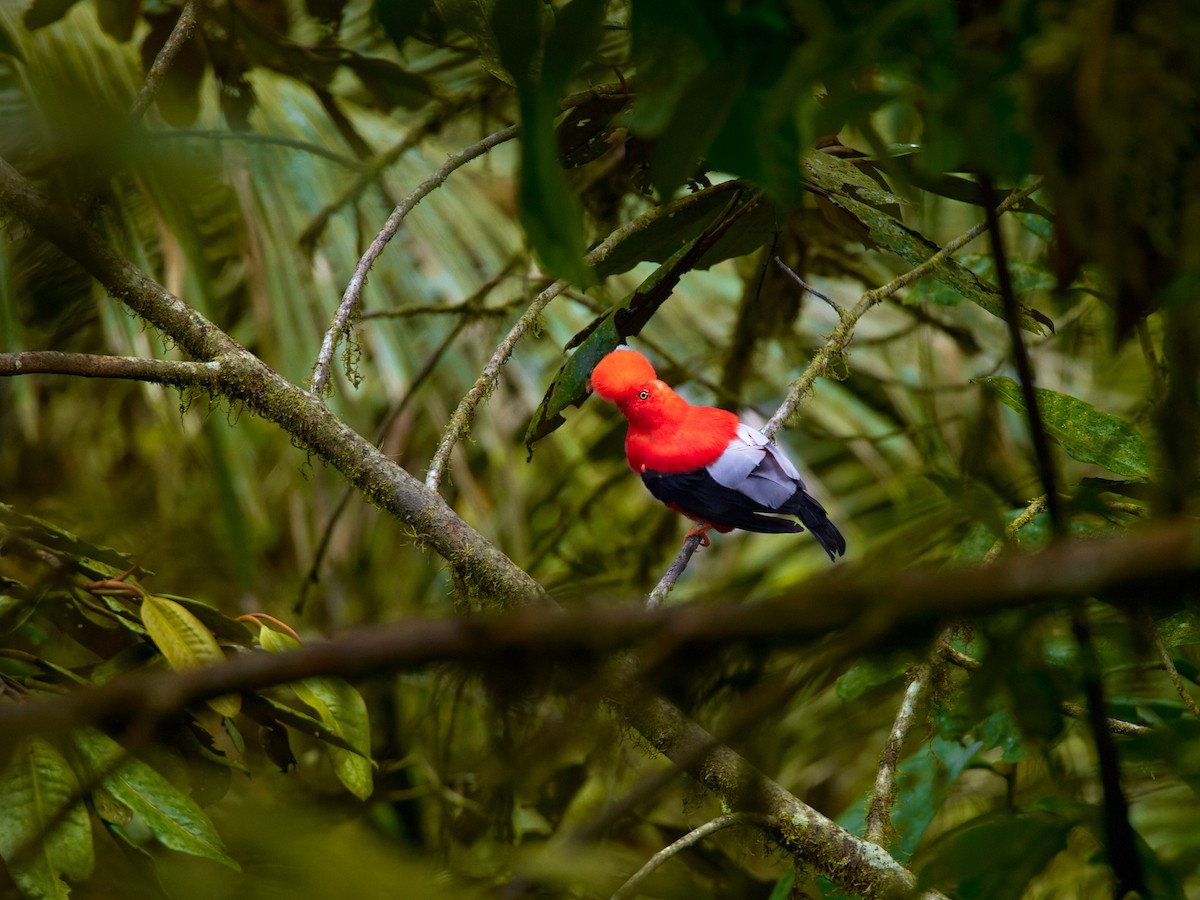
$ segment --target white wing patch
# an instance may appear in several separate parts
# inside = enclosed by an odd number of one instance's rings
[[[798,472],[789,459],[760,432],[744,424],[739,424],[736,436],[717,460],[706,467],[709,474],[719,484],[739,492],[769,509],[778,509],[804,487]]]

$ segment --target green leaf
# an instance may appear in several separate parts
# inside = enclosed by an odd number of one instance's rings
[[[1134,428],[1118,417],[1097,411],[1091,404],[1065,394],[1038,388],[1035,393],[1039,413],[1049,435],[1057,441],[1070,456],[1078,461],[1095,464],[1120,475],[1139,478],[1149,478],[1151,471],[1149,451],[1144,441]],[[1012,379],[1002,376],[991,376],[976,380],[995,392],[1005,405],[1024,416],[1026,411],[1020,385]]]
[[[95,865],[89,814],[79,799],[80,786],[65,758],[49,743],[36,737],[19,744],[0,774],[0,852],[14,881],[26,897],[67,898],[71,890],[62,878],[78,882],[89,878]]]
[[[373,791],[372,763],[370,759],[370,728],[366,705],[358,691],[343,679],[328,676],[308,678],[290,685],[297,697],[316,712],[323,725],[356,750],[350,751],[331,745],[329,752],[336,773],[343,784],[353,795],[365,800]],[[260,643],[268,652],[286,652],[299,646],[294,639],[264,626],[260,632]]]
[[[360,752],[342,736],[326,727],[322,722],[306,713],[267,697],[252,695],[252,699],[245,704],[245,713],[265,727],[277,722],[336,747],[354,753]]]
[[[170,849],[215,861],[240,872],[240,866],[228,853],[213,823],[201,808],[154,769],[137,759],[129,757],[122,746],[98,730],[88,728],[74,734],[74,741],[87,779],[99,781],[112,799],[140,818],[159,842]]]
[[[24,19],[25,27],[31,31],[36,30],[57,21],[65,16],[79,0],[33,0],[25,12]]]
[[[665,262],[715,224],[724,212],[728,215],[731,207],[727,184],[742,184],[730,182],[697,194],[695,202],[681,203],[691,197],[677,199],[683,207],[677,212],[657,218],[619,243],[593,268],[597,278],[602,280],[610,276],[628,271],[642,261]],[[706,269],[722,261],[750,253],[767,241],[787,211],[781,212],[775,204],[760,200],[750,193],[746,203],[754,202],[754,208],[738,218],[704,253],[694,264],[693,269]],[[750,185],[744,185],[744,191],[751,192]]]
[[[1058,853],[1065,848],[1069,831],[1077,824],[1074,820],[1041,813],[1004,814],[976,819],[939,842],[932,850],[930,859],[919,871],[918,892],[935,886],[943,890],[957,886],[954,896],[966,900],[976,898],[990,900],[1020,900],[1029,882],[1043,871]]]
[[[213,634],[198,618],[176,601],[148,594],[141,604],[141,618],[151,638],[175,671],[185,671],[223,662],[225,657]],[[209,699],[207,704],[223,716],[235,716],[240,709],[240,698],[236,693]]]
[[[129,40],[139,19],[138,13],[142,0],[96,0],[97,18],[102,29],[115,40],[122,43]]]
[[[356,689],[343,679],[332,677],[314,677],[290,685],[298,698],[313,709],[324,724],[358,751],[353,753],[333,746],[329,750],[335,771],[345,787],[354,795],[365,800],[373,791],[372,764],[369,757],[370,747],[369,720],[365,703]]]

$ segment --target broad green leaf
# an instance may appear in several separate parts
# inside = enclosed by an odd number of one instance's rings
[[[140,0],[96,0],[97,19],[102,29],[114,39],[120,42],[128,41],[132,35],[135,27],[139,20]]]
[[[98,730],[84,729],[74,734],[74,742],[87,778],[94,781],[98,779],[110,798],[141,819],[157,840],[167,847],[180,852],[213,860],[238,871],[241,867],[228,853],[212,822],[202,809],[155,770],[136,758],[128,757],[122,746]]]
[[[6,634],[15,630],[25,623],[37,608],[37,601],[31,596],[28,588],[18,580],[0,576],[0,634]]]
[[[68,897],[70,890],[63,878],[78,882],[90,877],[95,863],[89,814],[80,801],[80,785],[64,757],[50,743],[34,737],[19,745],[0,773],[0,852],[13,879],[26,897],[62,899]]]
[[[1002,749],[1001,762],[1008,763],[1018,762],[1026,757],[1022,736],[1007,710],[1000,710],[977,724],[970,732],[982,742],[985,749],[998,747]]]
[[[1165,617],[1157,622],[1157,630],[1164,643],[1169,649],[1184,644],[1191,644],[1200,643],[1200,618],[1194,610],[1184,609]]]
[[[290,685],[298,698],[316,711],[322,722],[358,750],[353,752],[330,746],[330,756],[339,779],[352,794],[364,800],[373,792],[372,764],[369,757],[370,740],[369,721],[365,703],[356,689],[344,680],[333,677],[314,677]]]
[[[669,199],[680,185],[696,174],[701,157],[720,133],[734,105],[744,89],[748,68],[754,64],[748,55],[740,55],[734,59],[718,61],[699,74],[680,97],[668,127],[654,144],[650,156],[650,167],[654,185],[661,199]]]
[[[253,640],[253,633],[244,623],[231,619],[214,606],[206,602],[193,598],[167,593],[156,594],[160,598],[173,601],[195,616],[218,640],[250,645]]]
[[[366,705],[358,691],[343,679],[327,676],[308,678],[290,685],[297,697],[316,712],[323,725],[353,748],[354,752],[331,745],[329,752],[336,774],[350,792],[361,799],[366,799],[373,791],[372,763],[370,759],[370,728]],[[286,652],[299,646],[293,638],[263,626],[260,632],[261,646],[270,652]]]
[[[1058,442],[1070,456],[1078,461],[1095,464],[1120,475],[1139,478],[1149,478],[1151,471],[1149,450],[1142,438],[1133,427],[1119,417],[1097,411],[1091,404],[1062,393],[1040,388],[1035,393],[1039,413],[1048,434]],[[1020,385],[1012,379],[1004,376],[991,376],[978,379],[980,383],[993,390],[1005,405],[1024,416],[1026,411]]]
[[[918,891],[934,887],[944,891],[956,885],[954,896],[962,899],[997,900],[1020,900],[1029,882],[1043,871],[1058,853],[1065,848],[1068,833],[1078,823],[1071,819],[1040,813],[1019,813],[977,818],[937,843],[931,850],[929,859],[919,870]]]
[[[185,671],[224,662],[224,655],[212,633],[198,618],[176,601],[148,594],[141,604],[141,618],[151,638],[173,669]],[[210,699],[207,704],[223,716],[232,717],[240,711],[240,697],[234,693]]]

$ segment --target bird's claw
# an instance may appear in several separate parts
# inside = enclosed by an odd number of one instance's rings
[[[715,526],[708,524],[696,525],[689,529],[685,536],[685,542],[692,537],[699,537],[701,547],[710,547],[712,542],[707,532]]]

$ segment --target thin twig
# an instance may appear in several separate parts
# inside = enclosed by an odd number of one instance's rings
[[[984,556],[982,562],[985,564],[993,562],[998,558],[1006,547],[1015,543],[1018,532],[1030,523],[1047,508],[1047,499],[1045,495],[1031,501],[1023,511],[1011,522],[1005,528],[1005,537],[996,540]]]
[[[426,486],[432,490],[439,490],[454,447],[467,433],[479,403],[494,390],[501,369],[507,362],[516,344],[534,324],[546,306],[570,285],[566,280],[559,280],[552,283],[539,294],[498,346],[478,379],[457,406],[429,466],[425,481]],[[681,197],[668,204],[654,208],[619,227],[584,257],[585,265],[592,267],[603,261],[623,242],[658,220],[672,216],[719,193],[740,189],[745,186],[739,181],[728,181]]]
[[[938,652],[945,661],[965,670],[970,671],[974,671],[982,667],[982,663],[977,659],[955,648],[947,643],[942,642],[938,648]]]
[[[870,841],[883,847],[892,832],[891,817],[896,798],[896,777],[902,748],[915,718],[916,710],[921,697],[930,680],[931,670],[929,664],[922,664],[915,669],[904,694],[880,759],[875,783],[867,810],[865,838]]]
[[[1152,732],[1153,728],[1148,726],[1110,717],[1105,720],[1109,731],[1114,734],[1127,735],[1138,735]],[[1088,714],[1086,709],[1078,704],[1063,702],[1060,706],[1061,712],[1068,717],[1087,722]]]
[[[222,369],[219,361],[198,362],[136,357],[123,357],[56,351],[25,351],[0,354],[0,376],[13,376],[35,374],[57,374],[95,378],[121,379],[182,386],[215,387],[221,377]]]
[[[129,122],[135,122],[139,120],[154,100],[165,74],[186,41],[190,39],[196,25],[198,0],[187,0],[172,31],[156,56],[136,97],[129,113]]]
[[[960,249],[988,229],[987,221],[977,224],[963,234],[947,243],[927,260],[882,286],[865,292],[856,305],[841,315],[839,322],[801,376],[793,382],[785,400],[763,428],[762,432],[770,438],[791,418],[800,402],[818,378],[827,374],[836,358],[849,343],[858,321],[874,306],[933,271]],[[1013,191],[994,211],[1001,214],[1013,208],[1040,187],[1040,179],[1025,188]]]
[[[1200,707],[1190,693],[1185,684],[1161,636],[1151,620],[1148,624],[1152,634],[1155,647],[1163,667],[1166,671],[1176,691],[1193,715],[1200,717]]]
[[[619,900],[630,895],[637,886],[671,858],[709,836],[721,830],[738,824],[747,823],[760,824],[766,821],[762,815],[747,813],[731,813],[716,818],[694,829],[657,853],[644,865],[612,894],[612,900]]]
[[[346,335],[360,303],[362,290],[365,286],[368,273],[391,239],[395,236],[408,213],[425,197],[444,182],[454,171],[498,145],[514,138],[520,130],[515,125],[494,133],[459,153],[452,155],[429,177],[399,203],[359,261],[344,293],[332,323],[325,335],[312,375],[310,389],[315,396],[322,396],[328,388],[334,354],[338,342]]]
[[[801,289],[810,293],[823,301],[835,311],[840,319],[844,314],[844,309],[835,301],[806,282],[789,266],[779,257],[779,256],[775,256],[774,261]]]
[[[697,534],[686,539],[675,560],[659,582],[649,595],[646,604],[646,609],[653,609],[662,604],[678,579],[687,566],[692,556],[701,544],[701,537]]]

